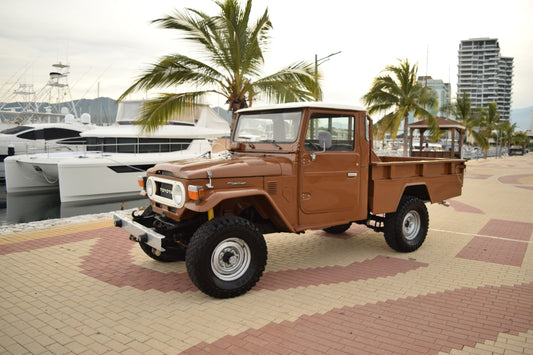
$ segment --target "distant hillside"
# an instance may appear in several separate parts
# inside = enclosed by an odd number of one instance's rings
[[[522,130],[533,130],[533,127],[531,127],[531,117],[533,109],[533,106],[524,108],[517,109],[513,109],[511,110],[510,119],[512,123],[517,123],[517,126]]]
[[[83,113],[89,113],[91,116],[91,122],[101,125],[111,124],[115,122],[118,107],[114,99],[101,97],[96,99],[87,99],[75,100],[75,105],[79,115]]]

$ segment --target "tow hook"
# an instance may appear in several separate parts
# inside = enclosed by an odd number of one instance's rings
[[[450,203],[446,201],[442,200],[444,201],[442,201],[438,203],[446,207],[450,207]]]

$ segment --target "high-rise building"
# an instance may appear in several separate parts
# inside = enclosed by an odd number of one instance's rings
[[[461,41],[458,54],[458,81],[457,94],[459,98],[465,92],[469,95],[472,103],[472,107],[487,107],[489,103],[496,102],[501,119],[509,121],[512,99],[513,58],[501,56],[498,39],[490,38],[475,38]]]
[[[436,112],[431,112],[435,115],[439,117],[448,117],[447,110],[450,104],[451,94],[451,87],[449,83],[445,83],[442,79],[434,79],[430,76],[421,76],[417,78],[420,85],[433,89],[436,92],[438,100],[438,108]]]

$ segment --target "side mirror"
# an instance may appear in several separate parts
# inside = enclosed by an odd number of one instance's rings
[[[332,146],[332,137],[330,132],[326,131],[321,131],[318,133],[319,143],[320,147],[323,148],[323,152],[324,151]]]

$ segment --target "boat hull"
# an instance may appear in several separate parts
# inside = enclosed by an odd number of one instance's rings
[[[173,152],[136,154],[132,153],[103,153],[89,152],[23,155],[6,158],[6,190],[8,194],[16,194],[40,192],[59,190],[61,203],[70,203],[77,202],[94,203],[106,201],[122,201],[139,198],[140,187],[138,185],[138,178],[145,175],[147,169],[159,163],[195,158],[209,151],[211,147],[207,140],[194,140],[186,150]]]
[[[58,190],[59,186],[58,180],[57,159],[51,159],[43,157],[39,155],[21,155],[9,157],[4,160],[6,191],[8,193],[25,193],[42,192]]]

